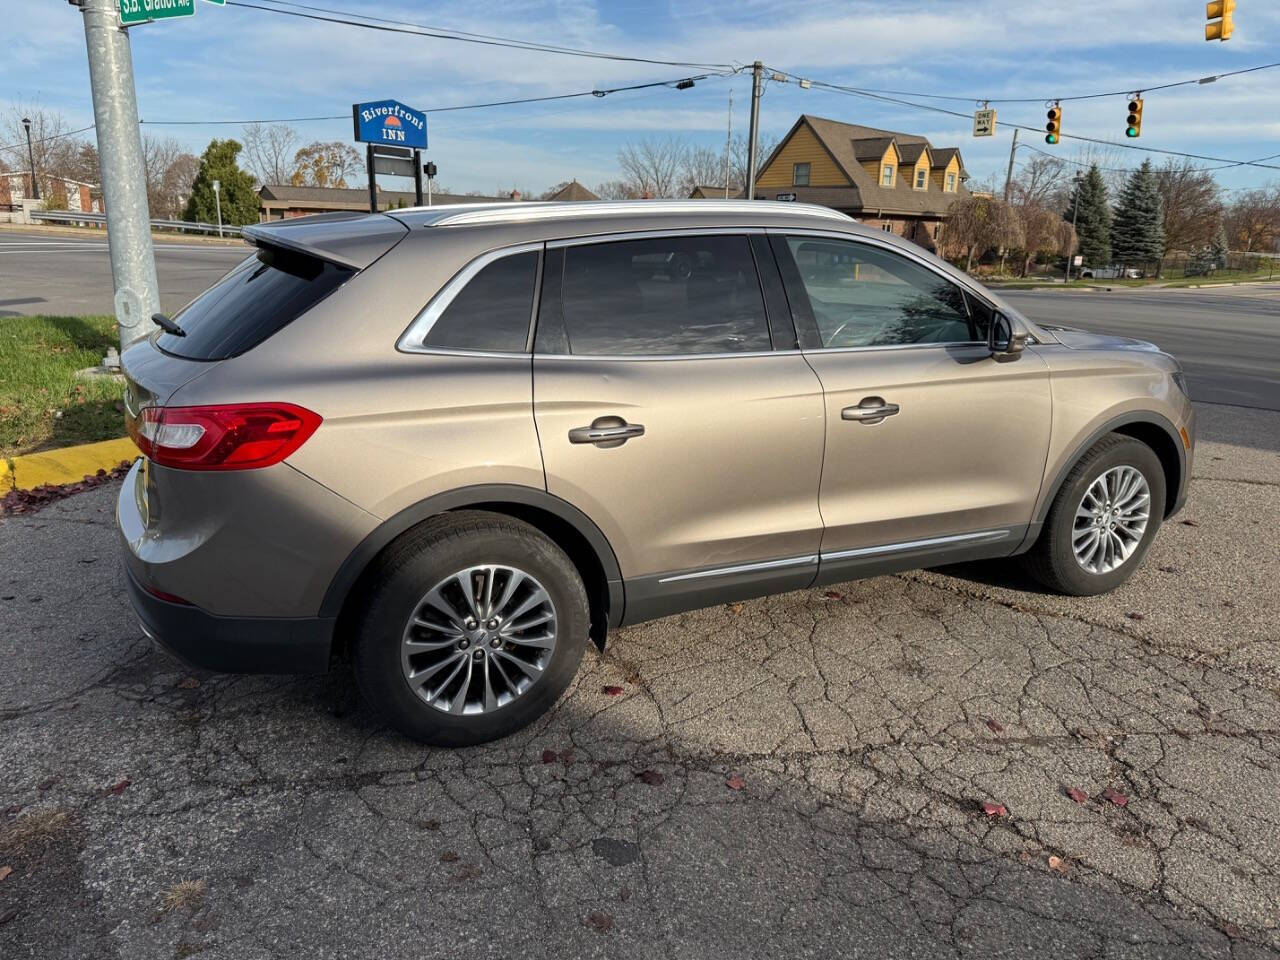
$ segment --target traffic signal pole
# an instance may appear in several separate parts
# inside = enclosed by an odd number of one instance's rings
[[[84,23],[94,111],[114,292],[114,304],[121,348],[157,329],[150,316],[160,311],[158,284],[150,227],[143,157],[128,33],[120,26],[116,0],[78,0]]]

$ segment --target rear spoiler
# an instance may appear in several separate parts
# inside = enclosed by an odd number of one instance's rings
[[[273,247],[313,257],[357,271],[366,268],[397,244],[408,232],[408,227],[396,219],[380,214],[367,214],[339,212],[249,225],[242,227],[242,235],[247,242],[260,247]]]

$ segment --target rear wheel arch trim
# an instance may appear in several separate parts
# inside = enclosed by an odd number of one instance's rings
[[[485,484],[470,486],[434,495],[409,506],[384,521],[366,536],[348,555],[332,578],[322,601],[319,616],[338,617],[360,577],[377,556],[396,538],[431,517],[451,511],[467,508],[483,509],[486,505],[511,504],[546,511],[574,529],[591,548],[604,573],[609,597],[609,623],[614,626],[621,620],[623,607],[622,575],[615,553],[602,531],[586,514],[568,502],[541,489],[510,484]]]
[[[1046,493],[1033,518],[1033,527],[1038,530],[1062,487],[1068,474],[1086,453],[1100,440],[1109,433],[1124,432],[1123,428],[1136,425],[1153,426],[1162,430],[1178,453],[1178,478],[1166,477],[1167,482],[1165,516],[1170,516],[1172,506],[1178,502],[1178,496],[1186,482],[1187,454],[1178,431],[1172,422],[1157,412],[1140,410],[1117,416],[1107,421],[1092,431],[1086,439],[1075,448],[1055,477],[1052,484],[1046,487]],[[1159,451],[1155,450],[1156,455],[1163,462]],[[1024,540],[1023,547],[1029,546]],[[1029,533],[1028,540],[1033,538]],[[1141,442],[1141,438],[1133,437]]]

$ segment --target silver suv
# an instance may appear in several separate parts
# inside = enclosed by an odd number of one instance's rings
[[[648,202],[474,205],[307,218],[246,228],[256,252],[125,355],[128,426],[142,452],[119,495],[118,516],[132,600],[147,633],[190,663],[220,671],[317,673],[349,655],[362,693],[401,732],[427,742],[457,746],[503,736],[543,714],[571,683],[588,639],[603,645],[607,629],[717,603],[938,564],[1025,554],[1030,571],[1055,591],[1096,594],[1124,582],[1184,497],[1193,449],[1193,414],[1176,361],[1148,344],[1032,324],[965,275],[912,245],[827,209],[793,202]]]

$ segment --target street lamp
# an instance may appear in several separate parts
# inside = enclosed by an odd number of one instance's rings
[[[40,196],[34,158],[31,136],[31,119],[24,117],[21,121],[25,130],[28,143],[29,160],[31,172],[32,194],[32,199],[39,200]]]
[[[220,238],[223,236],[221,215],[220,210],[220,180],[214,179],[212,185],[215,195],[215,200],[217,215],[218,234]]]

